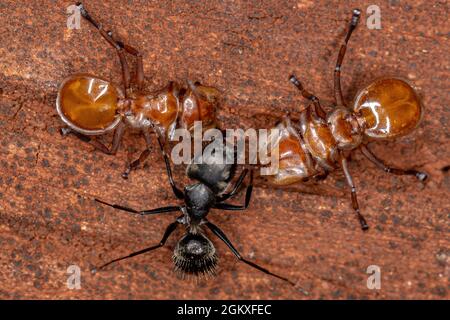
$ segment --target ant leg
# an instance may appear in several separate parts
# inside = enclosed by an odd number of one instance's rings
[[[129,67],[125,57],[124,51],[125,51],[133,55],[137,58],[136,71],[136,80],[139,90],[142,88],[143,78],[143,65],[142,56],[137,50],[132,47],[114,39],[111,31],[106,32],[100,23],[93,19],[85,8],[82,3],[78,2],[77,5],[80,11],[81,15],[95,27],[100,33],[105,40],[116,49],[116,51],[119,57],[122,69],[122,73],[125,90],[125,94],[127,95],[127,92],[130,87],[130,79],[131,79]]]
[[[139,158],[127,164],[127,166],[125,170],[122,174],[122,178],[127,180],[129,175],[132,170],[136,170],[138,166],[142,163],[147,159],[151,152],[151,138],[149,132],[145,129],[143,132],[146,143],[147,148],[140,154]]]
[[[313,177],[315,180],[316,181],[321,181],[325,180],[328,176],[330,171],[326,170],[322,173],[318,174]]]
[[[346,51],[348,42],[350,38],[352,33],[356,27],[359,21],[361,13],[360,9],[354,9],[349,29],[347,32],[344,42],[341,46],[340,49],[334,72],[334,90],[336,105],[341,106],[346,106],[343,96],[341,86],[340,77],[341,71],[341,67]]]
[[[112,208],[132,213],[134,213],[142,215],[146,215],[163,213],[179,211],[182,211],[182,208],[179,206],[169,206],[163,207],[147,210],[143,210],[139,211],[131,208],[115,204],[111,204],[96,198],[95,197],[95,201],[108,206],[112,207]]]
[[[79,139],[91,145],[105,154],[112,155],[116,154],[120,146],[125,130],[125,124],[122,122],[120,122],[114,132],[114,136],[112,142],[111,148],[109,148],[91,136],[85,135],[66,127],[61,129],[60,131],[63,136],[70,134],[74,135]]]
[[[407,169],[405,170],[388,166],[381,160],[374,155],[370,149],[366,146],[362,145],[361,150],[363,154],[366,158],[372,162],[377,166],[386,172],[398,175],[410,175],[414,176],[420,181],[425,181],[428,177],[427,173],[414,170],[415,169]]]
[[[176,229],[179,223],[180,222],[176,221],[172,223],[166,228],[166,229],[162,239],[161,240],[157,245],[135,252],[123,257],[117,258],[106,263],[99,267],[98,268],[99,271],[100,270],[111,264],[116,262],[122,260],[146,253],[153,250],[163,247],[169,237]],[[94,273],[98,270],[95,267],[92,271]]]
[[[365,219],[361,213],[360,212],[359,205],[357,199],[356,188],[354,184],[350,173],[348,169],[347,159],[341,154],[341,165],[343,169],[347,182],[351,189],[351,192],[352,206],[357,215],[358,218],[361,225],[362,230],[367,230],[369,227]]]
[[[165,154],[164,148],[159,136],[157,134],[157,140],[164,158],[166,169],[170,184],[175,195],[178,199],[184,199],[184,192],[179,189],[176,185],[173,178],[171,169],[170,160],[166,153]]]
[[[214,208],[225,210],[229,210],[233,211],[244,210],[248,208],[251,199],[253,187],[253,170],[250,170],[250,179],[249,184],[247,187],[244,205],[236,205],[224,203],[220,203],[220,202],[215,204]]]
[[[141,53],[136,49],[120,41],[117,41],[118,44],[121,45],[126,52],[136,57],[137,61],[136,62],[135,77],[135,81],[137,85],[139,91],[141,91],[143,87],[144,78],[143,61],[143,57]]]
[[[294,76],[296,75],[291,75],[289,79],[290,82],[296,86],[301,93],[303,97],[309,100],[314,104],[317,115],[322,118],[325,119],[326,115],[326,113],[323,109],[318,98],[314,95],[310,93],[305,89],[304,88],[300,81]]]
[[[246,176],[248,172],[248,169],[244,169],[246,170],[243,170],[238,179],[235,185],[231,191],[231,192],[223,194],[222,195],[217,197],[216,200],[217,202],[221,202],[226,200],[234,196],[237,192],[242,183]]]
[[[238,260],[243,262],[248,265],[264,273],[285,281],[291,284],[291,285],[295,285],[296,284],[290,281],[290,280],[286,278],[273,273],[266,269],[258,265],[257,264],[243,258],[237,250],[226,236],[222,230],[211,222],[207,221],[206,226],[219,238],[225,243],[237,258]]]

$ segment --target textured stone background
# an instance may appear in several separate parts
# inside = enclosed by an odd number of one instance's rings
[[[90,72],[120,83],[120,71],[115,53],[84,20],[80,30],[67,30],[66,11],[69,1],[23,1],[1,0],[0,11],[0,298],[138,298],[153,299],[196,298],[202,299],[231,298],[307,299],[312,298],[449,298],[449,158],[449,7],[447,1],[378,1],[382,16],[382,30],[370,30],[362,23],[352,39],[343,68],[343,87],[348,100],[367,82],[381,75],[398,75],[413,82],[423,99],[426,111],[422,124],[412,135],[395,141],[375,144],[374,148],[379,156],[398,166],[420,168],[429,172],[431,179],[424,185],[409,177],[398,177],[384,174],[356,152],[350,165],[358,187],[362,209],[372,228],[366,234],[361,231],[351,210],[348,197],[311,195],[256,187],[251,208],[245,213],[212,212],[210,219],[221,227],[244,255],[298,282],[296,289],[239,263],[221,242],[214,240],[221,259],[217,278],[197,283],[179,280],[172,271],[171,255],[178,233],[168,243],[167,247],[113,266],[94,276],[89,273],[89,268],[114,257],[158,242],[165,226],[176,216],[136,217],[95,204],[95,197],[144,209],[174,203],[159,154],[155,152],[141,171],[126,182],[119,177],[128,153],[123,147],[116,157],[105,156],[71,137],[63,138],[57,133],[61,123],[55,112],[55,99],[58,85],[64,77],[77,72]],[[223,92],[224,102],[219,114],[223,127],[269,126],[268,117],[252,115],[301,110],[305,103],[286,78],[293,71],[326,105],[332,102],[332,73],[338,49],[353,7],[359,7],[364,11],[373,1],[237,1],[84,1],[91,13],[143,53],[147,84],[150,89],[160,88],[170,80],[194,79],[216,86]],[[382,269],[382,289],[373,291],[366,288],[366,268],[374,263]],[[66,268],[73,263],[81,267],[82,290],[69,290],[66,286]],[[144,141],[129,133],[124,142],[125,146],[141,151]],[[337,188],[345,187],[342,175],[338,171],[328,183]],[[183,181],[183,169],[177,169],[177,179]],[[308,297],[299,291],[299,287],[308,289]]]

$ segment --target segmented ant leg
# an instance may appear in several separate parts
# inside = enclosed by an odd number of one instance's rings
[[[217,202],[221,202],[233,197],[237,192],[239,188],[242,184],[248,172],[248,169],[244,169],[241,173],[235,185],[231,191],[231,192],[223,194],[217,197],[216,200]]]
[[[130,51],[134,52],[138,52],[127,45],[126,49],[124,44],[115,40],[112,36],[112,31],[105,31],[100,23],[93,19],[85,8],[82,3],[79,2],[76,4],[80,11],[80,14],[88,21],[99,31],[103,38],[107,40],[107,42],[115,48],[120,60],[125,91],[125,94],[128,98],[128,91],[130,87],[130,77],[131,79],[129,67],[125,57],[124,50],[130,49]],[[138,64],[137,69],[140,69],[139,65],[141,58],[140,60],[138,56]],[[142,71],[142,80],[143,78],[143,69]]]
[[[179,189],[176,185],[173,178],[171,169],[170,160],[166,153],[165,152],[164,148],[159,136],[157,136],[158,142],[159,145],[164,158],[166,169],[170,184],[175,195],[178,199],[184,199],[184,192]]]
[[[359,21],[361,13],[360,9],[354,9],[349,28],[346,35],[344,42],[341,46],[340,49],[334,72],[334,91],[335,95],[336,105],[341,106],[347,106],[343,97],[340,78],[341,72],[341,67],[346,51],[348,42]]]
[[[178,221],[171,223],[166,229],[162,239],[161,239],[160,243],[151,247],[135,252],[123,257],[117,258],[106,263],[97,268],[94,268],[91,270],[93,274],[94,273],[98,270],[104,269],[104,268],[113,263],[126,259],[142,254],[146,253],[153,250],[163,247],[169,237],[176,229],[179,223]]]
[[[222,203],[220,202],[215,204],[214,208],[225,210],[229,210],[233,211],[244,210],[248,208],[251,199],[253,187],[253,170],[250,170],[250,180],[246,190],[245,201],[244,205],[235,205],[226,203]]]
[[[361,225],[362,230],[367,230],[369,227],[365,219],[361,213],[360,212],[358,201],[357,199],[356,188],[353,182],[353,180],[350,173],[348,169],[348,166],[346,158],[341,154],[341,163],[347,182],[351,189],[351,192],[352,206],[357,215],[359,221]]]
[[[329,171],[326,170],[322,173],[318,174],[313,177],[315,181],[321,181],[325,180],[328,176],[329,175]]]
[[[395,168],[388,166],[381,160],[374,155],[370,149],[366,146],[362,145],[361,150],[363,154],[366,158],[372,162],[377,166],[383,170],[388,173],[391,173],[397,175],[410,175],[414,176],[420,181],[425,181],[428,177],[427,173],[414,170],[415,169],[408,169],[404,170],[404,169]]]
[[[163,207],[147,210],[140,210],[142,211],[137,210],[127,207],[121,205],[113,204],[108,203],[99,199],[95,198],[95,201],[108,206],[112,207],[112,208],[132,213],[143,215],[149,215],[163,213],[179,211],[182,211],[182,208],[179,206],[169,206]]]
[[[136,49],[120,41],[116,41],[126,52],[136,57],[135,79],[135,81],[139,91],[141,91],[143,87],[144,78],[143,61],[143,57],[141,53]]]
[[[301,93],[304,98],[309,100],[314,104],[316,113],[318,116],[324,119],[326,117],[326,113],[323,109],[318,98],[314,95],[310,93],[305,89],[301,83],[296,77],[295,75],[291,75],[289,79],[290,82],[296,86]]]
[[[115,155],[119,149],[125,130],[125,124],[121,121],[116,128],[114,132],[114,136],[112,142],[111,148],[108,147],[94,138],[90,136],[84,135],[78,132],[66,127],[60,130],[62,135],[65,136],[69,134],[72,134],[82,141],[88,143],[97,149],[106,154],[111,155]]]
[[[142,163],[147,159],[151,152],[151,139],[150,135],[148,131],[143,131],[144,136],[146,141],[147,148],[140,154],[139,158],[135,160],[130,163],[127,163],[127,166],[125,170],[122,174],[122,178],[127,179],[129,175],[132,170],[136,170],[139,166]]]
[[[295,285],[295,283],[286,278],[271,272],[268,270],[242,257],[241,255],[226,236],[222,230],[211,222],[207,221],[206,226],[219,238],[225,243],[237,258],[240,261],[266,274],[270,275],[287,282],[291,284],[291,285]]]

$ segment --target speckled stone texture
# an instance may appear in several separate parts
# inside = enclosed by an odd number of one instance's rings
[[[307,105],[287,79],[293,71],[326,106],[332,103],[332,75],[335,61],[353,6],[363,9],[362,23],[354,34],[343,65],[343,85],[345,97],[350,101],[358,89],[380,75],[396,75],[413,82],[423,100],[425,112],[421,126],[411,135],[398,140],[373,144],[374,151],[389,163],[402,167],[415,167],[428,172],[431,178],[423,185],[410,177],[399,177],[386,174],[355,152],[350,165],[358,188],[362,210],[372,228],[365,234],[360,230],[351,208],[348,196],[316,195],[257,187],[251,207],[245,212],[211,212],[210,219],[224,230],[243,255],[298,282],[295,288],[239,263],[220,241],[212,237],[220,257],[218,277],[197,283],[178,279],[172,270],[171,254],[181,229],[172,237],[165,248],[115,265],[95,275],[89,273],[90,268],[117,256],[157,243],[176,214],[139,218],[95,203],[93,197],[144,209],[177,203],[168,185],[160,155],[156,149],[142,170],[133,173],[127,182],[120,178],[129,148],[135,155],[144,147],[143,140],[129,132],[117,157],[106,156],[72,137],[61,138],[58,131],[62,124],[54,110],[58,85],[66,76],[78,72],[88,72],[121,83],[118,56],[84,20],[80,30],[67,30],[66,23],[68,1],[23,1],[1,0],[0,8],[0,298],[115,299],[248,299],[302,299],[449,298],[448,279],[450,270],[449,219],[450,158],[449,137],[449,6],[447,1],[380,1],[382,30],[370,30],[365,26],[366,10],[372,1],[142,1],[84,1],[90,12],[143,54],[147,88],[154,91],[170,81],[198,80],[221,89],[224,98],[219,117],[223,127],[267,127],[274,121],[262,114],[277,115],[301,110]],[[67,269],[71,264],[81,267],[81,290],[70,290],[66,285]],[[381,290],[368,290],[366,269],[370,265],[381,266]],[[336,171],[327,185],[345,190],[345,182],[342,173]],[[185,182],[183,168],[176,168],[175,173],[177,181]]]

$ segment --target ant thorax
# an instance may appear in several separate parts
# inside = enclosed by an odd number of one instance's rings
[[[206,217],[210,209],[215,203],[215,195],[213,191],[206,185],[202,183],[198,183],[192,185],[186,186],[184,191],[186,208],[188,214],[192,224],[199,223],[202,219]]]
[[[359,119],[356,114],[351,112],[344,107],[336,107],[336,109],[329,113],[327,117],[327,123],[332,135],[336,142],[336,146],[341,150],[351,150],[357,148],[361,143],[363,138],[363,134]]]
[[[157,128],[160,134],[169,134],[176,124],[177,117],[179,112],[179,101],[177,91],[172,90],[170,86],[157,93],[148,95],[137,95],[119,102],[119,110],[128,126],[135,129],[140,129]]]

